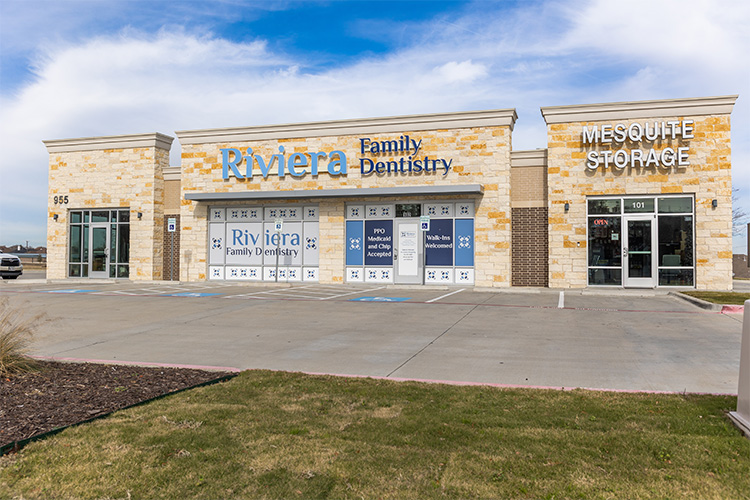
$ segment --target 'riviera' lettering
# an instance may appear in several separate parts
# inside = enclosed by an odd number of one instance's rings
[[[226,181],[231,176],[240,179],[252,179],[255,173],[254,168],[256,163],[261,176],[265,179],[271,174],[275,166],[276,174],[283,179],[286,173],[294,177],[301,177],[308,174],[308,166],[310,175],[317,176],[319,172],[319,166],[322,161],[329,160],[326,169],[330,176],[347,175],[347,159],[345,153],[337,150],[329,153],[322,152],[294,153],[285,158],[285,146],[278,146],[279,153],[273,155],[267,160],[259,154],[253,154],[253,148],[247,148],[245,156],[236,148],[221,148],[222,168],[222,176]],[[244,160],[245,166],[244,174],[239,170]]]

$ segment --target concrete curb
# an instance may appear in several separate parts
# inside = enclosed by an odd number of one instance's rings
[[[380,380],[398,382],[412,382],[430,384],[439,384],[455,386],[478,387],[491,387],[501,389],[521,389],[536,390],[573,391],[579,390],[583,391],[621,393],[626,394],[648,394],[683,395],[687,394],[719,396],[737,396],[734,392],[723,393],[717,392],[697,392],[660,390],[616,389],[578,386],[552,386],[532,385],[461,381],[438,379],[407,378],[399,377],[364,375],[318,372],[279,370],[269,370],[274,372],[295,373],[301,373],[305,375]],[[253,372],[261,369],[250,369],[246,371]]]
[[[724,306],[720,304],[713,303],[687,295],[683,294],[679,292],[670,291],[668,295],[675,297],[679,299],[690,303],[699,307],[703,309],[712,311],[721,312]]]

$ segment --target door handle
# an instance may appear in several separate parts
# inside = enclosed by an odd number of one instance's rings
[[[395,247],[393,252],[394,256],[394,259],[397,259],[398,257],[398,249],[396,248]]]
[[[629,255],[629,252],[627,247],[623,247],[623,256],[626,257]]]

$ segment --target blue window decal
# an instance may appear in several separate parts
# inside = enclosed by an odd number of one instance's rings
[[[425,236],[425,266],[453,266],[454,241],[453,224],[453,219],[432,219],[430,222],[430,229]]]
[[[365,234],[364,245],[365,257],[364,261],[366,266],[393,266],[393,220],[369,220],[365,222]]]
[[[363,221],[346,221],[346,266],[363,266],[363,250],[364,246],[363,231]]]
[[[455,262],[455,266],[474,266],[474,219],[456,219],[455,224],[456,231]]]

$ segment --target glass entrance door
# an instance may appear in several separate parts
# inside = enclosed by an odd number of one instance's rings
[[[412,219],[407,220],[397,219],[395,223],[396,236],[395,257],[395,283],[414,284],[422,284],[423,266],[422,234],[419,228],[419,221]]]
[[[653,288],[656,284],[655,262],[653,252],[655,237],[654,215],[641,215],[639,216],[628,216],[624,217],[625,228],[623,246],[623,286],[628,287]]]
[[[109,235],[109,223],[91,224],[89,277],[94,278],[109,278],[109,250],[110,246]]]

